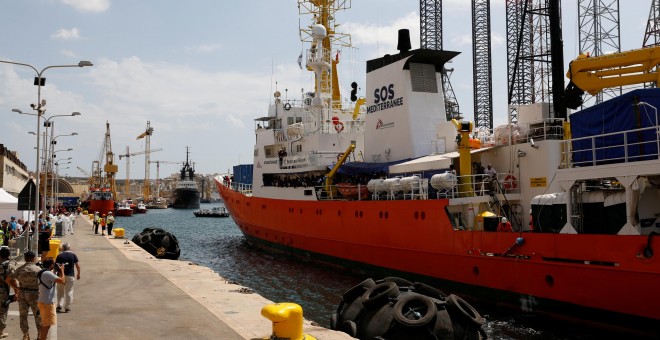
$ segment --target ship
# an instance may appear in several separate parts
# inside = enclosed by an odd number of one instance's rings
[[[400,33],[399,52],[367,61],[366,98],[358,98],[351,92],[353,107],[346,107],[338,92],[335,53],[327,32],[335,32],[337,2],[298,1],[315,16],[310,28],[312,42],[304,53],[304,66],[315,75],[315,91],[295,100],[283,100],[277,90],[265,116],[256,119],[252,183],[231,182],[218,175],[214,180],[224,204],[249,245],[371,275],[400,277],[429,284],[477,300],[557,319],[585,320],[600,326],[657,334],[660,317],[660,266],[658,260],[660,221],[660,173],[658,121],[659,88],[637,90],[564,117],[556,117],[559,108],[546,103],[521,106],[517,123],[495,128],[493,134],[477,129],[472,122],[446,116],[441,72],[445,64],[459,53],[441,50],[411,49],[404,30]],[[593,78],[578,79],[598,67],[608,69],[622,57],[574,59],[568,77],[585,88]],[[511,223],[512,232],[497,232],[499,223]],[[639,81],[658,81],[655,72]]]
[[[89,179],[89,195],[82,205],[91,214],[98,212],[99,216],[103,216],[115,210],[116,194],[115,176],[118,170],[118,166],[114,162],[114,154],[111,148],[111,143],[110,124],[106,121],[106,131],[101,148],[100,154],[102,158],[92,162],[92,173]],[[102,162],[104,162],[103,168],[100,167]]]
[[[189,161],[189,147],[186,150],[186,161],[180,171],[180,177],[175,189],[173,190],[171,200],[172,202],[171,207],[177,209],[198,209],[200,206],[200,194],[195,181],[195,172],[194,168]]]

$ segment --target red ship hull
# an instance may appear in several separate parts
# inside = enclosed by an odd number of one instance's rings
[[[440,282],[447,287],[516,307],[522,310],[566,314],[568,305],[578,312],[587,311],[594,314],[582,316],[588,319],[598,318],[600,314],[614,314],[627,325],[657,323],[660,319],[660,296],[656,290],[660,285],[660,267],[656,257],[646,258],[641,255],[650,239],[645,236],[590,235],[536,233],[502,233],[454,230],[445,213],[446,200],[372,201],[298,201],[271,199],[246,196],[216,181],[221,196],[232,217],[249,242],[258,246],[311,257],[352,269],[362,266],[387,272],[403,273]],[[660,247],[660,240],[651,239],[654,247]],[[522,245],[515,246],[517,238],[523,238]]]

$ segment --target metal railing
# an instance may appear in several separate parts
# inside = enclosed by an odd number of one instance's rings
[[[660,153],[660,125],[649,127],[610,133],[572,139],[562,142],[566,143],[564,150],[571,150],[563,153],[564,161],[571,167],[579,167],[600,165],[605,164],[634,162],[646,160],[659,159]]]
[[[509,194],[520,193],[520,185],[517,174],[509,174],[497,174],[497,183],[491,180],[489,176],[481,174],[477,175],[461,176],[457,176],[457,182],[454,188],[437,191],[436,198],[459,198],[464,197],[487,196],[494,194]]]

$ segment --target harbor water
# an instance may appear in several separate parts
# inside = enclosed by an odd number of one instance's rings
[[[274,302],[295,302],[303,306],[305,318],[316,322],[325,327],[329,327],[330,314],[336,310],[344,291],[362,281],[364,277],[348,274],[338,269],[320,266],[300,260],[278,255],[272,255],[249,246],[231,218],[223,218],[195,217],[191,209],[153,209],[144,214],[135,214],[131,217],[117,217],[115,227],[124,228],[128,239],[148,227],[162,228],[177,236],[181,250],[181,259],[211,268],[224,278],[250,288],[257,293]],[[591,339],[601,336],[596,331],[577,325],[559,324],[540,317],[515,314],[508,310],[502,310],[475,305],[486,320],[485,328],[490,339]],[[202,204],[201,209],[210,209],[221,204]]]

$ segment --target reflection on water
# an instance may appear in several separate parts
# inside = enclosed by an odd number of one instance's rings
[[[323,267],[284,256],[275,256],[249,246],[231,218],[198,218],[193,215],[193,210],[166,209],[158,210],[154,209],[145,214],[136,214],[132,217],[117,217],[116,227],[124,227],[128,238],[148,227],[156,227],[164,229],[172,233],[178,238],[181,250],[181,258],[209,267],[225,278],[252,289],[257,293],[274,302],[294,302],[303,306],[305,318],[315,321],[328,328],[331,313],[336,310],[343,292],[365,279],[333,268]],[[587,339],[596,338],[596,331],[581,327],[553,324],[543,318],[526,315],[514,315],[506,311],[475,305],[487,321],[484,327],[491,339],[536,339],[543,340],[566,339]],[[209,209],[219,204],[202,204],[201,209]]]

